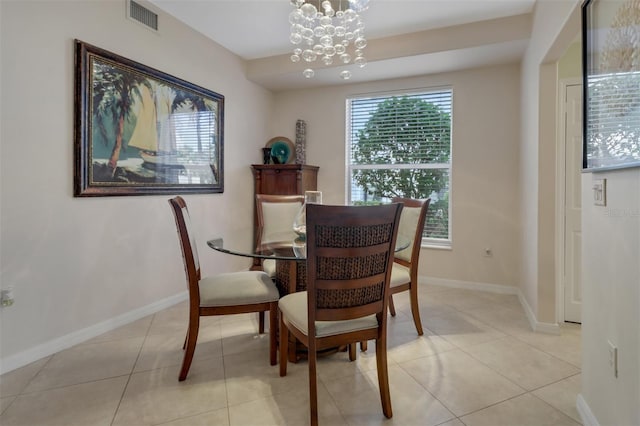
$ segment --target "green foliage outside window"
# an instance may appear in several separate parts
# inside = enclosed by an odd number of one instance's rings
[[[396,197],[419,198],[432,198],[425,228],[425,237],[447,239],[449,235],[448,230],[449,196],[449,167],[451,155],[451,115],[437,104],[416,96],[404,96],[402,97],[390,97],[378,103],[362,126],[354,131],[351,148],[352,180],[362,191],[364,200],[355,201],[354,204],[366,204],[377,203]],[[358,168],[358,164],[375,167]]]

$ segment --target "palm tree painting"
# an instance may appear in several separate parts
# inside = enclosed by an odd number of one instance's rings
[[[76,61],[81,64],[76,71],[77,85],[83,92],[76,103],[76,117],[80,119],[80,131],[76,132],[76,166],[88,168],[76,173],[76,195],[128,195],[140,193],[222,192],[222,128],[224,97],[213,92],[78,41],[79,44]]]
[[[132,107],[133,103],[140,104],[144,109],[144,100],[142,90],[148,92],[150,84],[147,79],[138,74],[121,72],[116,68],[107,64],[94,61],[93,66],[93,123],[98,134],[94,135],[94,143],[99,141],[111,150],[107,164],[112,176],[115,172],[122,148],[122,141],[124,136],[125,120],[136,120],[136,116],[132,116]]]

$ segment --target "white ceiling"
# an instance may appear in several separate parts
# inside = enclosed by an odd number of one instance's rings
[[[149,0],[157,7],[175,17],[239,56],[249,61],[290,54],[292,47],[289,41],[289,30],[288,15],[293,8],[287,0]],[[368,40],[378,39],[474,22],[530,13],[536,0],[370,0],[369,9],[361,13],[365,26],[365,33]],[[377,58],[377,63],[370,62],[364,69],[354,71],[354,77],[358,75],[357,82],[383,78],[403,77],[408,75],[415,66],[406,58],[399,59]],[[524,48],[523,43],[519,43],[516,49],[513,44],[506,49],[498,42],[493,49],[484,48],[481,55],[459,54],[460,68],[474,66],[473,57],[478,57],[482,65],[491,60],[493,54],[503,62],[507,51],[511,59],[516,55],[521,55]],[[273,89],[300,87],[311,82],[302,78],[269,78],[258,82]],[[440,56],[445,55],[449,65],[442,72],[457,65],[449,63],[456,60],[439,51]],[[323,81],[322,76],[317,74],[315,80]],[[365,76],[369,68],[370,77]],[[283,86],[284,79],[288,82]]]

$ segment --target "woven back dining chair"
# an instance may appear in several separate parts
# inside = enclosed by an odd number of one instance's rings
[[[383,412],[387,418],[392,417],[387,365],[387,325],[388,293],[398,225],[402,204],[394,204],[371,206],[334,206],[309,204],[307,209],[306,227],[307,255],[307,291],[292,293],[279,300],[280,326],[280,375],[285,377],[287,370],[288,332],[292,333],[308,350],[309,385],[311,425],[317,425],[318,419],[316,364],[318,350],[349,344],[350,359],[354,359],[356,342],[375,339],[378,378]]]
[[[391,202],[403,204],[398,233],[401,238],[411,241],[407,248],[395,253],[390,285],[389,308],[392,316],[396,315],[395,307],[393,301],[393,294],[405,291],[409,291],[412,316],[418,335],[424,335],[418,305],[418,274],[419,258],[423,232],[430,199],[422,200],[395,197]]]
[[[199,328],[200,316],[208,316],[270,311],[269,333],[270,341],[270,365],[276,365],[276,349],[277,305],[279,295],[274,283],[267,274],[261,271],[249,271],[222,273],[202,278],[195,237],[186,203],[182,197],[177,196],[169,200],[175,219],[185,269],[189,299],[189,317],[187,333],[183,347],[185,351],[181,368],[179,374],[179,381],[185,380],[189,371],[195,351]]]

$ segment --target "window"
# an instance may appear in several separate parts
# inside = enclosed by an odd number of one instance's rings
[[[432,198],[423,234],[423,244],[449,246],[451,238],[449,219],[450,215],[451,136],[452,91],[450,88],[411,93],[360,96],[347,99],[347,159],[349,180],[347,198],[351,204],[363,204],[387,202],[394,196],[423,199]]]

